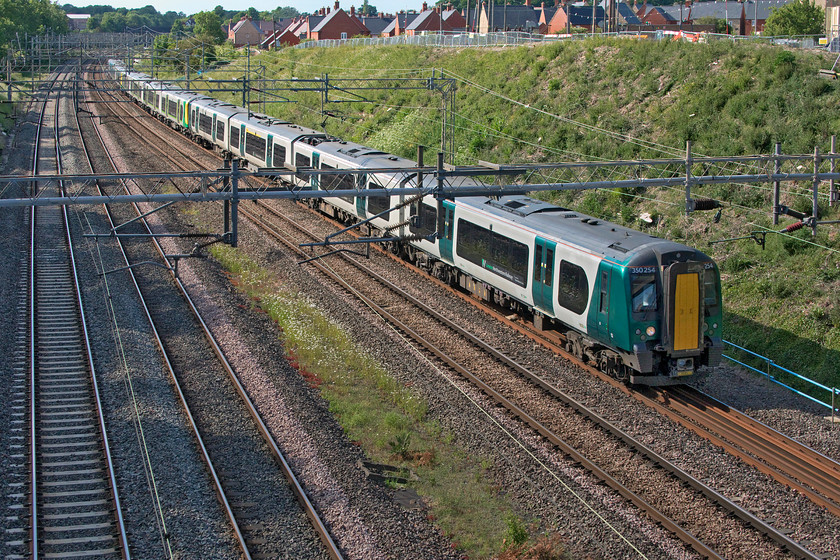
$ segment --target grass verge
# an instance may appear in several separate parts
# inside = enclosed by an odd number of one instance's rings
[[[327,401],[350,441],[360,446],[371,461],[389,464],[416,473],[420,479],[407,483],[423,497],[429,507],[429,518],[469,558],[491,558],[503,552],[508,559],[536,557],[532,551],[538,551],[545,560],[566,558],[559,540],[541,536],[529,540],[529,529],[534,520],[524,520],[516,515],[494,482],[492,459],[469,454],[452,433],[427,414],[427,405],[416,392],[394,380],[380,364],[355,344],[350,335],[324,315],[302,295],[281,285],[241,251],[227,246],[213,245],[210,252],[229,273],[234,284],[278,324],[288,360]]]

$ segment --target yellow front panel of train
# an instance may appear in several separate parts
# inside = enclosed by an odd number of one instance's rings
[[[696,272],[687,274],[679,274],[676,281],[675,300],[674,343],[674,350],[690,350],[698,347],[699,333],[699,276]]]

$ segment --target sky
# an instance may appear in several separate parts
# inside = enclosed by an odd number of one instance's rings
[[[58,5],[70,4],[75,6],[102,5],[109,5],[115,8],[124,7],[129,9],[142,7],[151,4],[160,12],[174,11],[188,14],[211,10],[217,5],[221,5],[227,10],[244,10],[250,7],[254,7],[259,11],[269,11],[281,6],[291,6],[302,12],[313,12],[323,7],[334,5],[335,0],[239,0],[235,1],[221,0],[181,0],[177,1],[151,0],[122,1],[94,0],[79,1],[57,0]],[[404,9],[420,9],[423,0],[368,0],[368,3],[376,7],[379,12],[394,13]],[[349,11],[350,5],[355,5],[357,9],[361,6],[363,0],[340,0],[342,8]]]

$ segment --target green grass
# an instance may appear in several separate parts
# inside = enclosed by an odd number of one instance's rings
[[[356,77],[431,76],[432,69],[446,69],[498,94],[461,82],[457,82],[455,164],[473,164],[478,158],[499,163],[664,157],[655,147],[616,139],[576,124],[590,125],[670,147],[679,155],[691,139],[695,155],[734,155],[772,152],[774,143],[781,142],[784,153],[828,152],[830,135],[840,131],[840,83],[818,77],[817,69],[830,67],[834,60],[814,51],[789,51],[779,47],[724,42],[693,44],[596,38],[541,46],[498,49],[440,49],[413,47],[350,47],[300,50],[288,49],[252,57],[252,67],[262,64],[268,78]],[[769,234],[765,252],[749,240],[709,246],[709,241],[746,235],[762,228],[774,229],[769,218],[771,197],[769,189],[737,185],[720,185],[697,188],[693,196],[715,198],[725,202],[722,221],[714,225],[711,212],[682,216],[683,189],[652,189],[621,193],[606,191],[539,193],[538,197],[635,228],[646,227],[637,220],[642,212],[652,213],[658,221],[651,233],[698,247],[717,259],[723,272],[726,314],[724,337],[828,385],[840,386],[840,373],[835,366],[840,348],[837,301],[838,226],[822,226],[815,240],[805,229],[785,237]],[[287,93],[293,103],[267,104],[267,111],[288,120],[328,132],[413,159],[418,142],[434,152],[440,144],[440,95],[426,90],[389,89],[364,93],[371,102],[328,105],[337,117],[320,116],[318,93]],[[784,184],[782,203],[799,210],[809,210],[808,186]],[[840,220],[837,208],[821,208],[821,220]],[[506,101],[503,96],[531,106],[526,107]],[[242,98],[233,94],[227,98],[238,103]],[[812,240],[830,250],[807,244]]]
[[[514,529],[518,545],[528,539],[523,533],[524,522],[515,516],[493,481],[491,460],[467,453],[453,434],[443,429],[437,421],[428,417],[426,403],[414,391],[394,380],[381,365],[354,343],[351,336],[319,311],[303,296],[275,282],[267,271],[261,268],[239,250],[216,244],[209,251],[232,276],[234,283],[277,323],[290,362],[312,386],[318,389],[342,426],[349,440],[359,445],[371,460],[412,470],[420,479],[409,483],[429,504],[432,518],[441,530],[472,558],[490,558],[497,554]]]

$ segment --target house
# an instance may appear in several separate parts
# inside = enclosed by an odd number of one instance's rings
[[[743,3],[745,18],[744,35],[748,35],[762,32],[767,19],[770,15],[773,9],[777,9],[787,4],[791,0],[745,0]]]
[[[652,6],[647,12],[640,16],[640,18],[643,24],[647,24],[653,26],[660,26],[674,24],[679,24],[680,20],[672,15],[662,7],[658,6]]]
[[[66,14],[68,21],[68,28],[70,31],[83,30],[87,28],[87,23],[91,15],[89,14]]]
[[[405,28],[418,16],[417,12],[403,12],[396,14],[395,18],[382,30],[381,35],[383,37],[391,37],[405,34]]]
[[[540,32],[540,14],[531,4],[531,0],[526,0],[525,5],[497,5],[493,4],[488,8],[485,2],[481,3],[478,13],[478,32],[485,33],[499,31],[516,31],[532,33]]]
[[[630,7],[629,5],[620,0],[616,2],[617,6],[617,25],[621,27],[629,25],[641,25],[642,23],[640,19]]]
[[[318,25],[325,18],[325,9],[322,7],[317,15],[301,16],[296,23],[293,23],[288,29],[298,37],[299,41],[309,39],[310,30]]]
[[[228,26],[228,40],[232,42],[235,47],[240,47],[246,45],[260,45],[263,38],[263,34],[259,28],[248,18],[244,16],[235,24],[231,21]]]
[[[570,33],[573,28],[591,32],[593,29],[593,15],[594,17],[594,28],[599,29],[603,29],[605,24],[605,14],[603,6],[582,6],[567,4],[561,4],[550,21],[548,27],[548,33]]]
[[[467,31],[467,22],[463,14],[456,9],[454,9],[450,3],[449,7],[441,12],[441,16],[443,20],[449,27],[453,31]]]
[[[355,8],[351,6],[351,13],[348,15],[344,10],[340,9],[340,5],[338,0],[336,0],[333,11],[326,9],[327,13],[321,21],[315,26],[310,28],[308,38],[313,40],[332,39],[345,39],[357,36],[369,36],[370,32],[355,16]]]
[[[742,35],[746,34],[746,20],[744,4],[733,0],[709,2],[696,2],[687,7],[688,14],[683,21],[690,24],[695,24],[702,19],[708,19],[725,20],[731,28],[733,33],[738,35]],[[676,17],[675,11],[676,5],[665,9],[672,15]]]
[[[428,9],[426,1],[422,6],[422,11],[405,27],[405,35],[410,36],[419,35],[425,32],[433,32],[452,31],[448,24],[442,20],[439,6],[434,9]]]
[[[395,17],[381,13],[375,16],[357,16],[357,17],[363,26],[368,29],[370,36],[375,37],[383,36],[383,31],[393,23]]]

